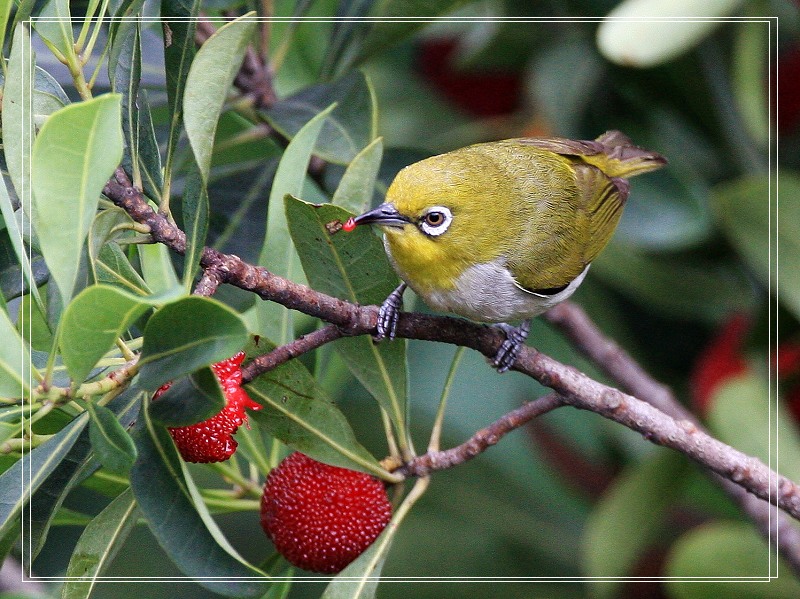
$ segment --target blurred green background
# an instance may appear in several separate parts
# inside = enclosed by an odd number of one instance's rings
[[[328,22],[275,23],[271,32],[271,56],[281,58],[275,81],[281,99],[317,84],[365,73],[376,97],[378,130],[386,147],[380,178],[384,189],[399,168],[423,156],[484,140],[545,134],[590,140],[609,128],[622,130],[641,146],[661,152],[671,161],[667,169],[635,180],[620,228],[574,298],[598,325],[697,412],[720,439],[780,466],[781,472],[800,481],[800,173],[800,2],[748,2],[639,2],[639,20],[618,21],[605,44],[598,47],[598,17],[625,8],[612,1],[526,2],[515,0],[444,2],[434,9],[422,2],[274,2],[275,15],[289,16],[304,8],[308,17],[415,15],[424,10],[449,17],[433,24],[412,23],[404,30],[366,23]],[[434,475],[430,489],[403,524],[383,573],[416,581],[381,583],[377,597],[683,598],[800,596],[800,585],[783,563],[780,578],[769,583],[658,582],[661,577],[767,577],[779,567],[773,552],[719,490],[687,460],[597,416],[564,407],[519,430],[470,463]],[[252,261],[260,250],[268,192],[280,152],[272,141],[233,142],[248,122],[229,112],[220,126],[212,187],[211,244]],[[479,356],[467,353],[459,368],[445,422],[444,447],[457,444],[504,413],[545,392],[531,380],[513,373],[499,377]],[[409,345],[412,417],[418,448],[425,445],[454,349],[448,345],[415,342]],[[386,450],[375,403],[342,366],[323,382],[350,419],[362,442],[379,456]],[[178,576],[145,527],[137,527],[107,575],[150,578]],[[163,581],[101,583],[94,597],[213,597],[195,584]],[[253,512],[219,517],[234,547],[257,563],[272,550]],[[600,380],[606,379],[541,319],[536,322],[528,343]],[[38,576],[62,574],[81,529],[60,527],[34,565]],[[164,102],[159,25],[146,29],[144,78],[154,106]],[[321,188],[309,186],[306,199],[313,200],[334,190],[344,167],[330,164]],[[288,597],[318,597],[326,583],[299,577]],[[249,307],[255,298],[225,287],[217,295],[240,310]],[[207,11],[247,9],[248,3],[217,0],[203,4]],[[91,491],[79,490],[70,500],[80,510],[99,502]],[[705,17],[704,27],[685,21],[656,22],[651,17],[676,15]],[[606,576],[642,578],[622,583],[586,581]],[[502,582],[468,581],[469,577],[510,577]],[[374,46],[357,65],[353,57],[370,42]],[[453,577],[453,582],[425,582],[422,577]],[[780,432],[780,458],[776,460],[775,433]],[[549,581],[520,581],[521,577],[546,577]]]

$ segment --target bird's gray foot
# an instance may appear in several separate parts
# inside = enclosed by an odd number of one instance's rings
[[[397,325],[402,307],[403,303],[402,296],[407,287],[406,283],[401,283],[386,299],[380,307],[378,316],[376,340],[378,341],[387,336],[391,341],[395,337]]]
[[[530,320],[526,320],[521,323],[519,327],[514,327],[506,323],[500,323],[494,326],[503,330],[506,335],[506,339],[500,347],[491,364],[501,373],[505,372],[513,366],[516,360],[520,348],[525,342],[528,336],[531,324]]]

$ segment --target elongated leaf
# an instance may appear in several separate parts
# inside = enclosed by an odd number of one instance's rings
[[[197,423],[209,418],[220,412],[225,407],[225,398],[219,382],[212,369],[205,367],[172,383],[169,389],[155,401],[151,403],[150,411],[152,418],[168,426],[184,426]]]
[[[2,105],[3,149],[8,172],[16,192],[26,210],[30,204],[30,164],[31,150],[34,139],[34,129],[33,116],[30,110],[34,84],[34,63],[35,57],[28,32],[24,25],[18,25],[14,32],[13,43],[7,67],[7,79],[4,83]],[[9,218],[4,214],[4,219],[8,222]]]
[[[112,472],[124,475],[128,473],[136,457],[136,450],[131,438],[113,413],[109,408],[88,402],[87,406],[91,419],[89,431],[91,444],[98,460],[102,465]]]
[[[18,262],[27,287],[36,303],[40,311],[44,312],[44,306],[37,287],[36,273],[34,273],[27,251],[23,243],[23,237],[17,225],[17,221],[5,183],[5,180],[0,179],[0,210],[8,232],[8,236]]]
[[[264,114],[270,124],[285,136],[291,139],[318,114],[332,104],[336,104],[323,126],[316,144],[315,153],[327,161],[339,164],[347,164],[375,138],[377,125],[373,93],[368,80],[363,73],[355,71],[334,82],[310,86],[277,103]]]
[[[131,487],[144,517],[160,545],[179,568],[198,583],[212,591],[228,596],[249,597],[264,592],[263,582],[251,578],[264,576],[260,571],[242,561],[219,544],[198,513],[184,475],[180,459],[167,430],[150,419],[148,410],[143,410],[137,424],[134,435],[139,456],[131,472]]]
[[[30,349],[25,341],[20,336],[4,309],[0,309],[0,337],[3,341],[0,345],[0,396],[10,398],[16,398],[30,394]]]
[[[100,466],[93,456],[90,435],[91,430],[84,427],[77,440],[61,462],[33,496],[30,503],[30,518],[26,533],[29,537],[28,545],[31,549],[33,558],[38,555],[45,543],[50,529],[68,494],[94,472]],[[143,395],[141,390],[131,386],[107,405],[123,428],[130,427],[137,415]]]
[[[195,371],[201,367],[226,359],[234,354],[244,346],[248,338],[246,327],[238,314],[218,301],[206,297],[190,296],[164,306],[149,319],[145,329],[144,340],[140,362],[140,384],[145,388],[154,391],[164,383]]]
[[[198,170],[193,169],[187,177],[186,184],[183,195],[182,209],[183,213],[184,229],[186,236],[186,250],[184,256],[184,285],[186,289],[190,290],[196,273],[199,268],[208,228],[209,204],[207,189]]]
[[[377,177],[383,156],[383,145],[382,138],[377,138],[360,152],[350,163],[335,192],[331,203],[340,207],[354,214],[359,214],[365,211],[371,206]]]
[[[101,190],[122,158],[122,136],[120,124],[120,97],[114,93],[88,101],[67,106],[50,116],[34,142],[31,169],[31,183],[33,192],[34,224],[39,237],[40,248],[65,303],[71,298],[78,274],[81,251],[96,211]]]
[[[201,47],[194,58],[188,74],[183,100],[184,120],[187,135],[196,159],[202,179],[207,184],[218,119],[234,78],[240,67],[247,47],[251,39],[256,26],[256,21],[252,19],[253,13],[248,13],[218,29]]]
[[[688,465],[684,458],[668,450],[660,450],[653,457],[642,463],[629,468],[607,492],[591,515],[584,538],[584,548],[586,575],[593,578],[604,577],[622,578],[631,574],[631,569],[644,550],[664,528],[664,514],[681,490],[681,485],[675,483],[681,480]],[[621,582],[609,582],[602,585],[592,585],[591,596],[599,599],[618,596]]]
[[[289,229],[310,283],[315,289],[351,302],[363,304],[380,304],[396,286],[398,279],[389,265],[379,239],[367,228],[357,228],[349,233],[328,234],[325,224],[335,220],[343,221],[351,214],[334,205],[313,205],[289,196],[285,202]],[[400,431],[404,430],[407,406],[405,344],[401,339],[388,343],[375,344],[367,336],[340,339],[335,345],[351,371],[384,408]]]
[[[291,447],[323,462],[342,467],[368,472],[383,478],[387,477],[386,473],[372,456],[357,440],[346,418],[316,385],[315,380],[304,366],[296,361],[291,361],[270,372],[260,376],[246,387],[251,398],[264,406],[263,411],[253,412],[251,416],[272,435]]]
[[[95,277],[98,284],[106,284],[117,287],[132,294],[143,297],[150,295],[150,289],[132,265],[118,244],[112,243],[100,247],[98,259],[93,265],[96,273]]]
[[[66,571],[66,580],[61,593],[61,599],[88,599],[100,577],[114,558],[136,523],[138,516],[138,508],[132,492],[129,488],[116,498],[86,526],[75,548]]]
[[[325,119],[334,107],[330,106],[308,122],[294,138],[285,151],[276,173],[270,195],[266,229],[266,238],[259,257],[259,265],[264,266],[275,274],[291,280],[296,280],[301,270],[298,258],[287,228],[285,211],[283,209],[283,199],[286,194],[299,196],[302,191],[308,165],[315,143]],[[263,335],[279,344],[287,343],[293,336],[293,317],[290,311],[272,302],[259,302],[256,306],[260,330]]]
[[[160,196],[163,185],[163,181],[161,157],[155,132],[147,90],[142,89],[139,93],[139,109],[138,113],[139,129],[137,138],[139,143],[138,152],[140,173],[144,192],[151,198],[156,198]]]
[[[139,298],[113,287],[102,285],[94,285],[83,290],[67,307],[62,316],[62,324],[60,330],[60,344],[63,360],[73,380],[78,383],[83,381],[98,361],[113,345],[117,338],[148,309],[148,305]]]
[[[4,536],[12,526],[31,496],[58,466],[75,443],[88,421],[88,414],[82,414],[68,424],[51,438],[34,449],[24,457],[16,462],[0,476],[0,537]]]
[[[65,57],[75,54],[69,0],[51,0],[45,4],[34,23],[34,27],[41,37],[47,40]]]
[[[141,73],[141,53],[140,22],[136,20],[125,20],[114,24],[116,28],[111,47],[108,63],[108,74],[113,91],[121,94],[122,118],[121,122],[125,146],[123,158],[123,166],[127,172],[131,173],[133,182],[138,185],[141,178],[139,170],[138,148],[139,120],[137,102]]]
[[[761,282],[777,292],[781,301],[796,317],[800,317],[800,203],[794,199],[800,196],[800,174],[783,172],[774,182],[765,176],[740,179],[716,188],[713,196],[717,214],[731,242]],[[773,247],[779,252],[776,261]],[[776,194],[780,194],[780,201],[776,200]],[[779,263],[781,272],[776,271]],[[777,245],[775,237],[777,231]]]

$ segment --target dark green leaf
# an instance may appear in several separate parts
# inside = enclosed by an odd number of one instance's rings
[[[66,572],[66,580],[61,593],[61,599],[88,599],[98,581],[98,577],[103,574],[114,558],[136,523],[138,515],[137,505],[132,492],[128,489],[116,498],[86,526],[74,550]]]
[[[122,136],[120,124],[120,97],[114,93],[87,101],[67,106],[50,116],[40,131],[33,146],[31,169],[31,182],[33,193],[34,224],[37,232],[41,251],[65,302],[71,298],[78,275],[80,259],[86,237],[96,212],[101,190],[122,158]]]
[[[182,206],[184,231],[186,235],[186,250],[184,256],[184,285],[189,291],[199,266],[208,230],[209,204],[207,188],[198,169],[192,168],[186,180],[183,196]]]
[[[325,225],[334,220],[344,221],[350,214],[337,206],[329,205],[316,206],[287,196],[286,211],[289,228],[308,278],[314,289],[359,304],[380,304],[396,286],[398,281],[386,258],[382,244],[369,228],[356,228],[353,232],[329,235]],[[375,344],[366,335],[338,340],[335,346],[353,373],[383,407],[400,431],[404,430],[407,406],[405,343],[399,339],[389,343]]]
[[[376,137],[376,120],[373,93],[365,75],[356,71],[332,83],[309,86],[297,93],[281,101],[264,113],[270,124],[284,135],[291,139],[313,118],[330,105],[336,103],[335,107],[326,120],[314,147],[314,153],[329,162],[340,164],[347,164]]]
[[[111,243],[102,246],[99,250],[98,260],[92,264],[95,268],[97,283],[111,285],[139,296],[146,296],[150,294],[150,290],[148,286],[131,264],[127,257],[118,244]]]
[[[777,292],[781,301],[796,317],[800,317],[800,202],[792,201],[800,196],[800,176],[782,171],[777,180],[772,181],[766,176],[744,178],[720,186],[714,190],[714,200],[717,214],[729,239],[761,282]],[[778,202],[777,193],[788,200]],[[780,263],[780,277],[776,269]],[[777,261],[773,252],[777,248]]]
[[[141,178],[139,171],[138,146],[139,120],[137,102],[141,73],[141,23],[136,20],[125,20],[116,24],[116,30],[112,41],[108,63],[108,74],[113,91],[121,94],[122,117],[121,122],[125,147],[122,164],[126,171],[132,175],[132,179],[137,185]]]
[[[248,340],[246,327],[238,314],[218,301],[203,296],[186,297],[162,307],[149,319],[145,329],[144,341],[140,363],[140,384],[145,388],[153,391],[165,383],[207,365],[227,359],[241,349]]]
[[[354,58],[353,54],[359,49],[369,28],[370,27],[359,20],[367,16],[375,0],[346,0],[339,3],[336,13],[337,20],[333,24],[330,38],[321,69],[321,79],[330,80],[340,73],[340,65],[349,63]]]
[[[143,190],[150,198],[159,198],[163,185],[161,157],[155,132],[147,90],[142,89],[139,93],[139,104],[138,119],[139,123],[138,140],[139,145],[138,149],[139,167],[142,179]]]
[[[211,368],[205,367],[172,383],[169,389],[156,400],[151,403],[150,411],[152,418],[168,426],[178,427],[194,424],[205,420],[220,412],[225,407],[225,398],[218,379]]]
[[[51,527],[67,495],[99,466],[93,458],[89,429],[84,428],[78,439],[58,466],[32,497],[30,507],[30,518],[26,533],[30,538],[29,543],[33,557],[37,555],[44,545]],[[131,387],[108,404],[108,408],[116,415],[122,427],[129,427],[137,416],[142,396],[141,390]]]
[[[240,558],[230,547],[221,545],[217,539],[218,530],[210,530],[198,511],[182,469],[180,459],[166,428],[152,421],[147,410],[143,410],[136,426],[134,436],[139,456],[131,472],[131,486],[143,516],[160,545],[179,568],[199,584],[210,590],[227,596],[248,597],[264,592],[263,582],[251,578],[264,575]]]
[[[387,474],[370,454],[357,440],[346,418],[317,386],[315,380],[303,365],[297,361],[291,361],[261,376],[245,387],[251,398],[264,406],[263,410],[252,413],[252,417],[272,435],[291,447],[325,463],[366,472],[385,478]]]
[[[201,178],[207,185],[216,128],[218,119],[234,78],[240,67],[246,50],[256,26],[256,21],[252,19],[252,13],[248,13],[237,19],[222,26],[201,46],[193,60],[186,81],[183,99],[184,122],[188,138],[196,159]]]
[[[39,35],[50,42],[63,57],[75,56],[74,44],[69,0],[50,0],[43,7],[34,23],[34,27]]]
[[[87,414],[83,414],[68,424],[51,438],[28,453],[25,458],[18,460],[0,476],[0,537],[4,536],[13,525],[31,496],[59,465],[75,443],[89,419]],[[21,476],[24,468],[26,477]]]
[[[114,344],[117,338],[148,309],[148,305],[136,297],[116,288],[103,285],[95,285],[85,289],[70,302],[63,314],[60,330],[60,344],[63,361],[75,383],[81,383],[91,371],[100,359]]]
[[[87,406],[91,418],[90,429],[90,438],[92,447],[99,462],[110,471],[124,476],[130,469],[136,457],[136,449],[130,436],[110,409],[104,406],[95,405],[90,401]]]
[[[725,596],[740,599],[793,599],[800,596],[800,582],[791,575],[792,569],[787,563],[778,564],[764,540],[751,524],[727,522],[720,522],[697,527],[682,536],[673,547],[666,565],[665,574],[670,597],[677,599],[709,599],[720,597],[720,580],[724,580]],[[767,580],[768,575],[774,575],[778,570],[781,574],[778,579]],[[680,578],[691,578],[691,581],[681,581]]]
[[[688,466],[686,460],[674,452],[662,449],[643,462],[629,466],[626,470],[606,492],[590,516],[584,538],[585,574],[591,578],[609,577],[620,578],[632,575],[631,570],[646,548],[664,531],[666,510],[675,500],[682,490],[680,482]],[[590,594],[597,599],[603,599],[618,596],[621,583],[609,581],[601,585],[591,585]]]

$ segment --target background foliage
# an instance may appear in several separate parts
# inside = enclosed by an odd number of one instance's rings
[[[248,390],[265,407],[237,437],[241,446],[233,463],[220,467],[188,467],[180,461],[162,424],[213,414],[213,396],[190,414],[138,409],[154,389],[237,352],[254,333],[281,345],[318,323],[226,285],[212,299],[189,296],[203,245],[210,245],[319,290],[364,304],[380,302],[396,283],[375,236],[361,230],[328,246],[315,241],[325,222],[378,202],[398,168],[427,155],[483,140],[540,134],[590,139],[613,127],[669,157],[670,168],[636,180],[619,230],[575,297],[602,329],[696,410],[718,438],[775,465],[775,437],[780,436],[779,471],[800,480],[800,230],[800,7],[789,0],[674,4],[680,16],[753,17],[710,23],[635,21],[602,25],[583,16],[609,14],[616,2],[419,1],[123,2],[0,2],[3,42],[3,183],[0,187],[0,330],[0,442],[0,547],[5,554],[33,550],[36,576],[61,576],[89,572],[129,579],[195,575],[233,579],[258,570],[288,574],[258,526],[258,488],[266,472],[288,451],[277,439],[331,462],[376,472],[387,451],[379,406],[422,447],[427,439],[453,355],[453,347],[417,342],[374,345],[365,337],[342,340],[256,380]],[[433,476],[429,489],[401,525],[382,571],[387,577],[564,577],[562,582],[447,583],[381,584],[377,596],[473,597],[717,597],[716,583],[651,582],[594,584],[579,577],[766,577],[769,549],[753,528],[693,465],[596,416],[562,408],[517,432],[474,461]],[[455,444],[542,390],[515,374],[499,377],[478,355],[465,354],[453,381],[444,428],[444,446]],[[44,584],[40,596],[86,597],[262,595],[266,597],[353,597],[350,587],[293,573],[303,583],[263,586],[252,580],[108,584]],[[21,432],[30,432],[17,399],[31,369],[51,376],[55,388],[100,380],[125,361],[115,338],[142,354],[138,379],[116,398],[93,389],[102,406],[78,400],[47,409],[35,401],[29,462],[20,460]],[[186,257],[171,255],[163,246],[146,245],[128,217],[99,194],[120,162],[155,203],[161,201],[188,235]],[[273,101],[255,102],[231,94],[231,84],[248,44],[266,54],[275,72]],[[546,323],[536,321],[530,340],[537,348],[600,379],[602,375]],[[739,582],[723,586],[730,597],[797,597],[800,586],[781,565],[781,577],[767,585]],[[266,25],[244,20],[224,26],[218,15],[270,10],[282,19]],[[196,51],[194,19],[201,10],[220,30]],[[330,17],[448,16],[437,23],[339,20]],[[658,17],[665,3],[638,2],[615,8],[637,17]],[[31,526],[20,541],[20,516],[29,498]],[[315,431],[343,430],[333,449]],[[303,431],[288,425],[284,414],[305,413]],[[286,196],[335,204],[319,211]],[[22,464],[33,477],[20,498]],[[249,356],[272,347],[264,340]],[[108,15],[148,18],[111,21]],[[246,492],[231,493],[230,479]],[[83,18],[106,15],[99,25]]]

